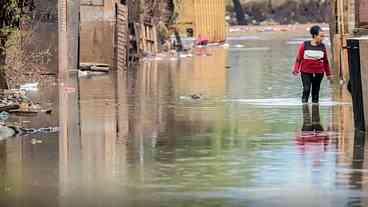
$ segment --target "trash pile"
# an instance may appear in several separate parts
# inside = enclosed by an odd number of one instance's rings
[[[44,109],[38,104],[33,103],[26,95],[26,91],[25,90],[17,89],[13,89],[11,90],[4,90],[0,92],[0,119],[2,119],[6,117],[8,112],[9,113],[10,113],[18,115],[30,115],[40,113],[45,113],[49,114],[53,111],[50,109]]]
[[[58,127],[38,128],[39,129],[33,128],[24,128],[17,126],[7,126],[3,123],[0,123],[0,141],[7,138],[17,136],[23,136],[39,134],[45,134],[56,133],[60,130],[59,129]],[[38,139],[37,142],[34,142],[35,139],[32,139],[33,144],[39,143]]]
[[[30,128],[25,128],[21,126],[21,124],[7,122],[11,115],[20,116],[31,117],[35,116],[40,113],[52,114],[52,110],[43,108],[37,103],[33,103],[31,99],[26,96],[26,91],[32,91],[36,88],[36,84],[29,84],[20,89],[4,90],[0,91],[0,140],[19,135],[25,136],[24,135],[49,133],[53,133],[58,131],[58,127],[38,128],[40,129]]]

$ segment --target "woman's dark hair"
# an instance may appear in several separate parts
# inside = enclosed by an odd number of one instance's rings
[[[319,35],[319,34],[322,30],[320,26],[316,25],[314,27],[313,25],[310,29],[310,34],[312,35],[313,39],[314,37]]]

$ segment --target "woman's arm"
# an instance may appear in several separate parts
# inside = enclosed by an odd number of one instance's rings
[[[304,43],[303,43],[299,46],[297,55],[295,63],[293,67],[293,71],[292,71],[294,75],[298,75],[296,74],[300,73],[300,69],[302,62],[302,61],[304,57]]]
[[[324,49],[324,56],[323,60],[324,66],[324,70],[327,76],[331,76],[331,71],[328,58],[327,51],[328,50]]]

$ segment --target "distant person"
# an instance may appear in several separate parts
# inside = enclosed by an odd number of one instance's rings
[[[207,36],[199,34],[197,39],[196,40],[196,45],[203,46],[209,45],[208,44],[209,40]]]
[[[301,72],[301,76],[303,87],[302,103],[308,103],[310,93],[312,93],[312,103],[317,104],[319,103],[319,98],[320,86],[325,73],[329,81],[332,78],[331,73],[326,47],[322,42],[325,35],[320,26],[314,26],[310,28],[310,33],[313,39],[310,41],[305,41],[300,45],[292,73],[296,76]]]

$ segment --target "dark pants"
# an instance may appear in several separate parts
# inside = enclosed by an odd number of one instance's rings
[[[311,91],[312,93],[312,102],[314,103],[318,103],[319,101],[319,97],[320,87],[324,74],[322,73],[301,73],[301,76],[303,85],[303,89],[302,102],[304,103],[308,103],[309,98]]]

